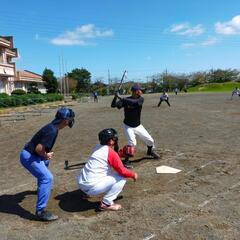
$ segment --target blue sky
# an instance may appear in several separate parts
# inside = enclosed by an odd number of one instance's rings
[[[78,0],[43,0],[39,1],[29,0],[12,0],[1,2],[0,29],[0,36],[13,35],[15,47],[19,49],[20,57],[16,61],[18,69],[25,69],[42,74],[45,67],[52,69],[58,77],[63,70],[70,71],[74,68],[85,68],[91,72],[93,81],[102,78],[106,83],[108,76],[108,69],[111,77],[120,77],[125,69],[128,71],[128,80],[146,81],[147,77],[161,72],[167,69],[169,72],[182,73],[187,73],[195,71],[208,70],[212,68],[240,68],[239,62],[240,56],[240,0],[170,0],[166,1],[156,0],[90,0],[86,1]]]

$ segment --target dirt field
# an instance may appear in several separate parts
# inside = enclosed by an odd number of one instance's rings
[[[55,178],[53,193],[47,208],[60,216],[58,221],[50,223],[43,223],[35,220],[34,209],[36,198],[36,186],[35,179],[20,165],[18,155],[23,145],[37,130],[54,117],[55,109],[39,116],[27,116],[25,121],[5,122],[0,126],[0,150],[1,154],[0,173],[0,240],[56,239],[60,240],[77,239],[89,240],[93,239],[116,240],[182,239],[186,240],[207,239],[211,240],[228,239],[240,239],[240,210],[239,206],[240,192],[240,174],[239,148],[240,138],[239,130],[240,116],[240,99],[236,98],[231,101],[230,94],[186,94],[170,95],[170,109],[164,101],[160,108],[156,108],[159,94],[144,95],[145,101],[142,113],[142,123],[155,139],[157,148],[161,155],[161,160],[145,158],[146,148],[142,142],[138,141],[137,153],[133,161],[135,171],[139,173],[139,179],[135,184],[132,180],[128,181],[118,201],[124,208],[118,212],[96,212],[99,198],[92,198],[88,200],[81,199],[76,181],[76,177],[90,153],[94,145],[98,142],[97,133],[104,128],[113,126],[120,134],[120,146],[126,143],[122,128],[123,110],[110,109],[111,97],[100,98],[99,103],[77,103],[72,107],[76,113],[76,123],[72,129],[65,129],[60,132],[54,148],[55,157],[50,166]],[[157,174],[155,168],[161,165],[167,165],[183,170],[176,174]],[[64,170],[64,160],[69,160],[70,170]]]

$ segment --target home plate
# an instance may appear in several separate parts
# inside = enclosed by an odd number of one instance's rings
[[[163,165],[162,166],[156,167],[156,172],[159,173],[177,173],[182,171],[182,170],[170,167]]]

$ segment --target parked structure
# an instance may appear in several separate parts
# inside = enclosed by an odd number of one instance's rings
[[[37,87],[38,90],[42,93],[46,93],[46,89],[44,85],[44,82],[41,75],[26,70],[22,71],[17,71],[15,62],[13,62],[13,58],[17,58],[18,56],[18,52],[17,48],[14,48],[13,43],[13,37],[11,36],[0,36],[0,93],[4,93],[11,94],[12,91],[16,89],[22,89],[27,92],[28,88],[33,85]]]

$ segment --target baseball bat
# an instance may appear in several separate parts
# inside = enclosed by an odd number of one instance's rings
[[[123,74],[120,82],[118,87],[117,92],[119,92],[122,87],[123,81],[127,71],[126,69]]]

